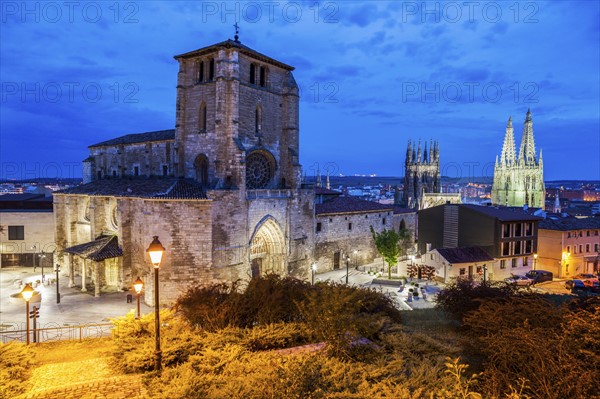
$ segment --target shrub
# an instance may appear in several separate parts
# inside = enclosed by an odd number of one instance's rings
[[[264,350],[288,348],[306,344],[313,341],[312,333],[308,329],[304,323],[278,323],[264,326],[258,326],[248,330],[241,343],[245,347],[253,351],[260,351]]]
[[[448,313],[457,319],[462,320],[465,314],[478,309],[482,300],[498,298],[508,298],[516,296],[522,297],[527,295],[518,288],[503,282],[493,282],[485,284],[479,284],[472,280],[466,279],[459,279],[454,282],[449,284],[438,293],[436,301],[438,308]]]
[[[10,342],[6,344],[0,343],[0,399],[6,399],[13,398],[24,392],[27,386],[27,381],[30,377],[35,360],[33,351],[27,346],[21,343]]]

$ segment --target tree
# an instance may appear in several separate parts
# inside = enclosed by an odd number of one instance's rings
[[[388,230],[384,229],[381,233],[377,233],[371,225],[370,228],[377,250],[387,263],[388,265],[388,278],[391,278],[391,268],[397,264],[400,251],[401,234],[393,229]]]
[[[399,229],[400,243],[399,242],[400,248],[400,255],[402,256],[407,255],[408,249],[412,243],[412,238],[410,230],[406,226],[405,220],[403,218],[400,223]]]

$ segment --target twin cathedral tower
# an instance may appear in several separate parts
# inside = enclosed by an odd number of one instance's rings
[[[541,149],[538,157],[536,152],[531,111],[527,110],[518,156],[516,150],[512,118],[509,118],[500,159],[496,158],[491,196],[492,204],[506,206],[529,206],[543,209],[545,205],[545,188],[543,174],[543,165]],[[439,145],[437,141],[430,141],[429,150],[426,143],[423,152],[420,139],[416,148],[410,140],[407,147],[405,163],[404,189],[401,197],[396,202],[400,205],[415,209],[422,209],[448,202],[460,202],[460,197],[455,195],[442,194]]]

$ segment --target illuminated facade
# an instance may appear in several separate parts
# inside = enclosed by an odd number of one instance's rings
[[[509,206],[522,206],[526,205],[531,207],[544,208],[545,202],[545,188],[543,176],[543,165],[541,149],[538,157],[536,153],[531,112],[528,110],[524,124],[523,132],[518,157],[516,156],[515,143],[512,122],[512,118],[509,118],[500,160],[496,159],[491,199],[493,204]]]

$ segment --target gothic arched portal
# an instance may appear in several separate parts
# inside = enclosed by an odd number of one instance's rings
[[[204,185],[208,185],[208,158],[202,154],[197,156],[194,162],[194,167],[195,171],[196,179],[200,184]]]
[[[267,216],[260,222],[257,225],[250,241],[250,273],[252,278],[267,274],[276,274],[282,276],[287,276],[287,271],[285,257],[286,252],[285,239],[281,229],[279,225],[273,217]]]

